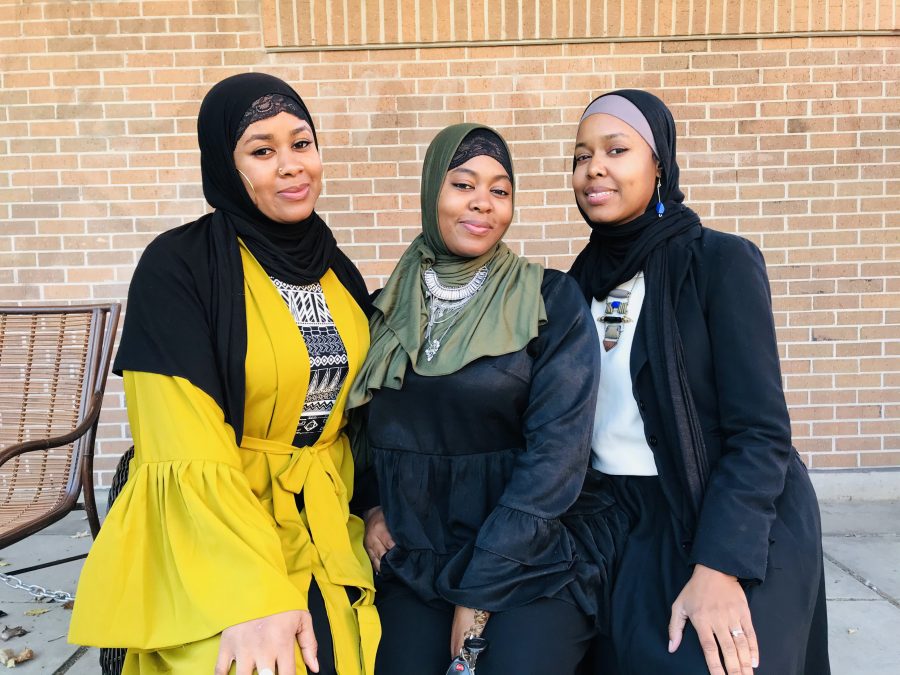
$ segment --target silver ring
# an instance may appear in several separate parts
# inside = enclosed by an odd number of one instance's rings
[[[274,673],[272,669],[267,668],[263,668],[263,669],[257,671],[258,675],[274,675]]]
[[[741,635],[744,635],[744,631],[739,627],[740,628],[735,628],[730,630],[730,632],[733,637],[737,637]]]

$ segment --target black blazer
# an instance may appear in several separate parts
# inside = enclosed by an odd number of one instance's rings
[[[699,517],[692,514],[674,444],[674,412],[669,405],[657,403],[647,359],[645,322],[638,321],[631,357],[633,391],[643,418],[647,441],[653,451],[664,492],[672,510],[672,521],[690,563],[699,563],[746,580],[764,581],[771,529],[776,516],[775,502],[784,490],[786,473],[795,451],[792,447],[790,422],[784,398],[768,280],[763,256],[754,244],[737,236],[702,228],[673,238],[668,245],[670,282],[674,291],[676,316],[685,351],[685,365],[703,433],[711,471]]]

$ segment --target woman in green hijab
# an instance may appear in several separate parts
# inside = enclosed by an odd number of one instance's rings
[[[408,247],[375,304],[370,352],[351,393],[350,407],[368,402],[364,437],[375,476],[357,485],[357,504],[368,508],[366,546],[377,574],[377,598],[384,633],[375,666],[378,675],[444,672],[450,659],[462,655],[471,664],[479,644],[463,640],[481,632],[490,645],[478,662],[478,675],[547,673],[573,675],[592,637],[605,623],[605,590],[614,549],[626,526],[589,464],[591,428],[596,400],[599,349],[594,328],[577,285],[565,275],[519,258],[501,241],[513,218],[513,174],[508,147],[496,131],[474,123],[445,128],[431,143],[424,162],[421,195],[423,233]]]

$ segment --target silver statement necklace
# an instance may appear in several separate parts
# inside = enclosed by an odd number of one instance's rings
[[[597,321],[604,324],[604,334],[602,345],[607,352],[615,347],[624,330],[624,324],[632,322],[632,319],[628,316],[629,304],[632,293],[643,273],[639,272],[636,276],[629,291],[618,288],[610,291],[606,301],[604,314],[598,317]]]
[[[458,319],[464,308],[483,286],[489,274],[488,266],[482,266],[467,284],[457,287],[446,286],[440,282],[433,268],[426,269],[423,273],[423,280],[427,290],[428,321],[425,332],[425,358],[430,362],[434,358],[441,346],[442,342]],[[437,337],[437,326],[444,324],[443,332]]]

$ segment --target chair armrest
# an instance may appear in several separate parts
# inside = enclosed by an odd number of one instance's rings
[[[82,422],[69,432],[59,436],[32,440],[14,444],[0,451],[0,466],[17,456],[29,452],[64,446],[77,440],[88,432],[99,417],[103,394],[102,392],[95,392],[92,396],[88,412]]]

